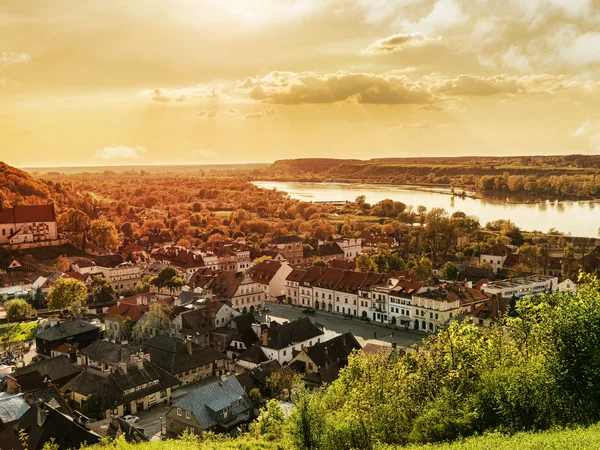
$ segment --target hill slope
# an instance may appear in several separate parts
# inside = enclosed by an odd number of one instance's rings
[[[77,195],[71,191],[70,186],[35,178],[23,171],[0,161],[0,207],[11,207],[16,205],[31,204],[46,204],[52,202],[61,205],[74,203],[77,199]]]
[[[460,442],[439,444],[432,444],[403,447],[391,446],[377,446],[374,450],[509,450],[539,450],[543,449],[564,450],[600,449],[600,425],[595,425],[589,428],[538,433],[520,433],[510,436],[496,434],[480,437],[470,438]],[[192,448],[203,450],[285,450],[290,449],[289,445],[275,441],[255,440],[246,436],[235,439],[223,439],[215,440],[209,439],[202,442],[196,442],[193,438],[138,444],[128,444],[124,442],[118,442],[106,446],[100,445],[83,448],[87,450],[101,450],[105,449],[124,450],[182,450]]]

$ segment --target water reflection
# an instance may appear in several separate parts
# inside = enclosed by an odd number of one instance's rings
[[[335,201],[339,202],[352,201],[359,195],[365,195],[367,202],[373,204],[387,198],[413,206],[422,205],[429,209],[436,207],[443,207],[450,213],[459,210],[468,215],[477,216],[482,224],[499,219],[510,219],[525,230],[541,229],[545,231],[552,228],[578,236],[596,237],[600,221],[600,208],[595,207],[597,202],[575,202],[571,201],[518,199],[513,198],[507,199],[505,195],[487,195],[483,198],[473,198],[474,192],[465,191],[466,196],[451,196],[449,188],[425,188],[421,190],[413,186],[401,186],[337,183],[286,182],[253,182],[257,186],[269,189],[275,188],[288,193],[291,197],[306,201]]]

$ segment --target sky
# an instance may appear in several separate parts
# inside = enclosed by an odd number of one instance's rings
[[[19,167],[148,164],[193,164],[262,162],[301,157],[371,158],[375,157],[600,153],[600,0],[88,0],[1,0],[0,5],[0,160]]]

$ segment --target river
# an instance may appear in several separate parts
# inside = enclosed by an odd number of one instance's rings
[[[267,189],[275,189],[286,192],[293,198],[306,201],[322,202],[341,201],[352,201],[360,195],[365,195],[367,202],[373,204],[385,199],[390,199],[414,206],[422,205],[430,209],[436,207],[444,208],[450,213],[458,211],[478,217],[482,226],[489,222],[499,219],[509,219],[522,229],[529,231],[537,230],[546,232],[551,228],[576,236],[597,237],[600,225],[600,203],[593,201],[540,201],[528,203],[497,199],[488,199],[452,196],[447,188],[426,188],[411,186],[397,186],[377,184],[326,183],[304,182],[283,182],[257,181],[252,184]]]

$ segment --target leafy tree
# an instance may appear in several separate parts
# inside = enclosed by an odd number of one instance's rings
[[[326,268],[330,266],[329,263],[321,259],[318,259],[313,262],[314,267],[315,266],[319,266],[324,267]]]
[[[82,413],[87,417],[91,419],[100,419],[102,411],[100,409],[100,403],[96,397],[91,393],[82,403]]]
[[[7,312],[7,322],[16,321],[21,321],[31,317],[37,317],[37,311],[28,303],[22,299],[14,299],[4,303],[4,306]]]
[[[77,234],[82,233],[87,231],[90,226],[90,220],[87,214],[83,211],[71,208],[67,211],[58,217],[57,222],[59,227],[63,232],[67,232]]]
[[[154,284],[153,281],[157,278],[150,275],[145,275],[135,286],[134,290],[135,294],[139,294],[144,292],[148,290],[150,286]]]
[[[321,437],[324,431],[327,412],[321,400],[321,393],[310,394],[306,388],[301,387],[297,390],[293,399],[294,407],[289,418],[287,430],[295,447],[299,449],[315,450],[320,448]]]
[[[147,322],[149,326],[156,329],[161,330],[168,326],[171,321],[170,312],[166,306],[162,303],[158,302],[155,302],[150,304],[148,312]]]
[[[458,274],[458,270],[456,266],[453,262],[449,261],[444,264],[444,265],[441,270],[441,276],[443,279],[450,280],[454,280],[457,278]]]
[[[285,417],[278,400],[274,399],[270,399],[260,411],[258,418],[251,424],[250,429],[257,437],[261,436],[268,440],[280,439],[282,434]]]
[[[71,267],[71,263],[69,259],[63,256],[59,256],[56,260],[54,267],[57,271],[61,272],[65,272],[69,271]]]
[[[110,251],[116,251],[119,247],[121,243],[117,230],[113,222],[103,219],[91,221],[89,232],[90,237],[100,246]]]
[[[293,388],[301,383],[301,376],[299,373],[288,367],[284,367],[272,373],[267,379],[267,383],[274,392],[281,392],[289,394]]]
[[[361,254],[357,256],[355,261],[356,263],[356,270],[363,273],[370,272],[372,269],[372,263],[371,259],[368,254],[365,253],[361,253]]]
[[[272,256],[265,255],[254,259],[253,262],[255,265],[259,264],[263,262],[272,260]]]
[[[156,277],[152,279],[151,283],[159,287],[177,288],[185,285],[186,283],[185,279],[179,275],[179,273],[173,266],[168,266],[163,268]]]
[[[85,304],[88,296],[87,288],[81,281],[71,278],[64,278],[56,281],[50,290],[47,297],[48,308],[52,310],[58,310],[63,311],[67,310],[73,306],[81,305]]]
[[[390,266],[389,262],[391,255],[388,250],[387,252],[380,252],[370,257],[372,267],[376,273],[384,274],[390,272]]]
[[[110,302],[115,299],[115,291],[114,287],[111,282],[107,279],[103,277],[99,276],[95,276],[90,283],[89,292],[92,298],[95,303],[106,303]]]
[[[428,258],[422,257],[412,261],[411,266],[411,270],[413,274],[417,276],[420,280],[425,281],[430,280],[433,276],[433,270],[431,262]]]

